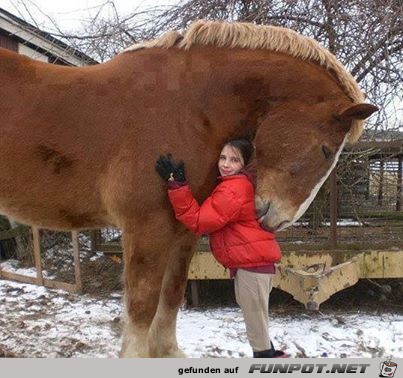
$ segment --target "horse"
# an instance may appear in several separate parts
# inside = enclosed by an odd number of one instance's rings
[[[24,223],[57,230],[81,230],[114,225],[123,232],[125,326],[123,331],[121,357],[184,357],[176,338],[176,320],[185,292],[188,270],[197,238],[176,221],[167,198],[166,186],[155,171],[154,164],[160,154],[171,153],[186,163],[187,177],[197,201],[203,201],[214,188],[217,174],[216,162],[222,145],[230,138],[248,137],[256,146],[255,166],[257,171],[256,212],[264,228],[275,232],[289,226],[302,215],[335,165],[345,144],[355,142],[362,132],[364,120],[377,110],[376,106],[364,102],[364,95],[346,69],[330,52],[315,41],[286,28],[239,23],[199,21],[191,24],[185,32],[168,32],[159,38],[129,47],[105,63],[80,68],[51,65],[0,49],[0,212]]]

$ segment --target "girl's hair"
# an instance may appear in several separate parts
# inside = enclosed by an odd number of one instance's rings
[[[231,140],[227,142],[224,146],[230,146],[237,149],[240,153],[243,159],[245,167],[247,165],[248,165],[253,155],[255,148],[254,146],[249,140],[245,139],[234,139],[236,140]]]

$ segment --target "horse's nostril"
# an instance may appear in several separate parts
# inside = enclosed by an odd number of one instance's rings
[[[262,216],[266,215],[270,207],[270,202],[266,203],[261,203],[259,204],[259,208],[256,209],[256,212],[257,218],[261,218]]]

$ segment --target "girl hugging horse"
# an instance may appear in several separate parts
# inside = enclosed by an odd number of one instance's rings
[[[253,351],[253,358],[262,358],[285,357],[284,352],[275,350],[269,336],[268,323],[269,296],[272,288],[272,282],[275,271],[274,263],[279,261],[281,257],[280,249],[273,233],[263,229],[257,220],[254,199],[255,176],[252,170],[244,168],[249,164],[254,152],[253,144],[244,138],[227,142],[221,151],[218,162],[219,184],[201,206],[197,203],[185,178],[184,162],[176,164],[171,155],[162,156],[157,160],[156,169],[162,178],[168,182],[168,194],[177,219],[193,232],[199,235],[209,234],[211,250],[217,260],[225,267],[230,269],[230,274],[234,279],[236,300],[241,308],[245,321],[247,336]]]

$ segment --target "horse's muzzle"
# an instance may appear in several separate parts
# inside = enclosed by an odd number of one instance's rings
[[[275,232],[280,231],[285,228],[290,224],[290,221],[288,220],[283,221],[277,225],[272,227],[265,224],[264,219],[266,217],[262,217],[263,219],[261,220],[259,219],[261,226],[264,230],[271,232]]]
[[[266,202],[263,200],[262,200],[260,196],[255,196],[255,205],[257,218],[259,219],[265,216],[269,210],[270,206],[270,202]]]

